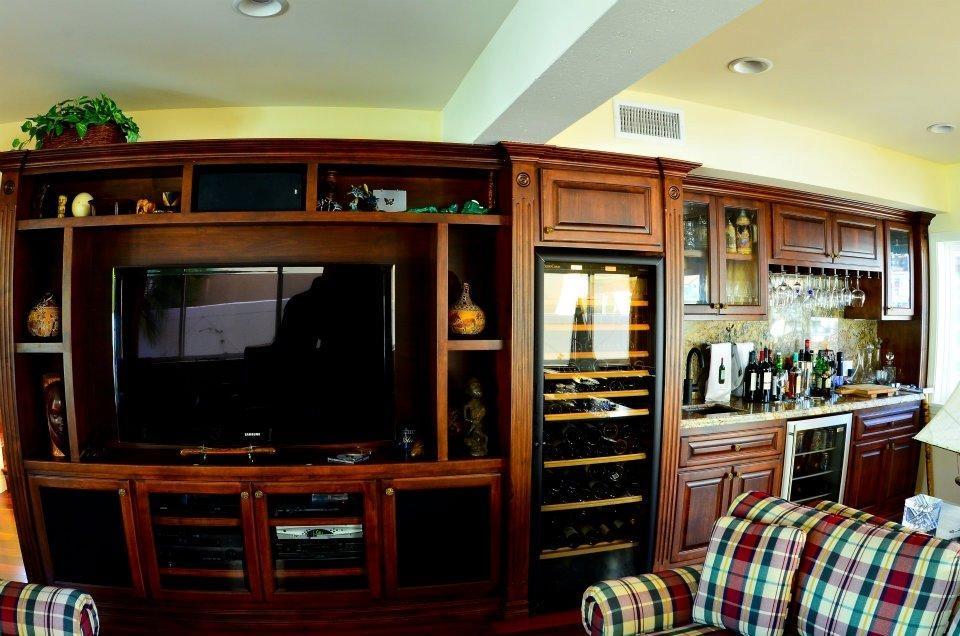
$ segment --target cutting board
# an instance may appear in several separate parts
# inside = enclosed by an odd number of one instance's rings
[[[837,393],[843,395],[849,395],[873,398],[880,396],[894,395],[898,389],[889,386],[873,384],[855,384],[838,387],[836,390]]]

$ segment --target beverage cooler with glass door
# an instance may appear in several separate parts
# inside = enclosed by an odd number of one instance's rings
[[[653,561],[661,414],[663,326],[663,259],[573,253],[545,252],[538,254],[535,425],[534,438],[531,596],[535,611],[549,611],[576,607],[585,588],[596,581],[649,571]]]
[[[787,438],[781,496],[795,503],[813,505],[822,500],[843,503],[852,415],[847,413],[831,416],[787,421]]]

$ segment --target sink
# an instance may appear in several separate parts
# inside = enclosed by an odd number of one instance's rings
[[[714,404],[691,405],[681,406],[682,415],[687,418],[692,417],[725,414],[738,414],[747,413],[744,410],[735,408],[727,404],[713,403]]]

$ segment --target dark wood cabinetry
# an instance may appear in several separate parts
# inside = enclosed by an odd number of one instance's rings
[[[903,508],[903,500],[915,493],[920,452],[920,444],[911,438],[921,428],[919,403],[855,412],[854,417],[853,436],[849,462],[845,504],[882,516],[899,518]]]
[[[658,251],[663,249],[663,226],[661,185],[660,177],[546,168],[541,171],[540,180],[542,194],[540,240],[546,243],[563,243],[605,245],[614,245]]]
[[[847,267],[853,269],[876,270],[881,269],[883,250],[882,220],[870,216],[775,203],[772,212],[772,262],[779,264],[820,267]]]
[[[698,433],[694,430],[681,435],[681,467],[675,479],[676,505],[673,514],[674,524],[670,539],[670,549],[667,567],[703,561],[715,521],[725,515],[732,501],[742,493],[754,490],[779,495],[781,485],[784,426],[782,421],[742,425],[718,432]]]

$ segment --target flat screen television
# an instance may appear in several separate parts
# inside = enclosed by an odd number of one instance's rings
[[[119,441],[166,445],[345,445],[394,439],[394,266],[365,264],[327,264],[314,266],[120,267],[113,269],[113,335],[114,383]]]

